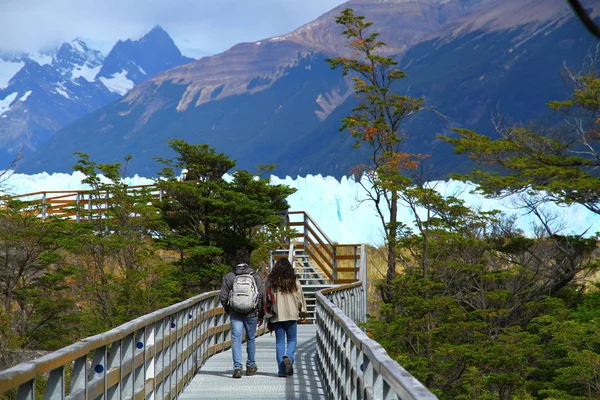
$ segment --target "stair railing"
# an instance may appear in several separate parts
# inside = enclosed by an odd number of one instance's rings
[[[355,282],[360,279],[359,275],[361,258],[360,250],[361,244],[338,244],[333,242],[314,221],[306,211],[290,211],[288,214],[290,218],[288,226],[296,230],[295,239],[301,239],[301,242],[296,243],[296,248],[305,250],[315,264],[332,283],[338,284]]]
[[[366,334],[357,324],[366,320],[367,312],[367,289],[366,280],[321,290],[316,295],[317,302],[316,312],[318,365],[330,398],[359,400],[366,399],[435,400],[436,396],[388,355],[386,351]],[[366,278],[366,250],[364,245],[360,248],[361,260],[360,276]]]

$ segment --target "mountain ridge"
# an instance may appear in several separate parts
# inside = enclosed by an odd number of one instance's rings
[[[575,20],[567,5],[557,0],[545,2],[551,8],[538,16],[534,1],[500,0],[397,1],[387,2],[352,0],[288,34],[250,43],[241,43],[222,53],[162,72],[131,90],[126,96],[64,129],[25,165],[31,173],[47,167],[65,171],[73,164],[72,151],[89,151],[91,157],[99,162],[119,162],[127,153],[135,156],[128,165],[129,173],[153,175],[159,167],[151,158],[169,156],[166,140],[177,137],[193,143],[207,143],[237,159],[239,168],[251,168],[258,163],[277,163],[281,174],[322,173],[337,176],[347,174],[351,166],[369,160],[366,151],[354,151],[352,137],[338,133],[341,118],[349,114],[355,103],[349,82],[337,71],[331,71],[325,59],[337,53],[345,41],[334,17],[343,8],[350,7],[373,23],[409,76],[398,89],[425,98],[449,113],[453,125],[487,129],[496,104],[508,102],[508,113],[517,115],[529,109],[531,118],[540,118],[545,103],[564,92],[555,81],[564,60],[580,61],[592,42]],[[448,162],[451,151],[443,148],[434,135],[448,132],[449,123],[419,119],[415,126],[408,124],[416,139],[407,140],[407,146],[416,152],[428,153],[432,149]],[[535,93],[542,77],[548,82],[538,100],[527,93]],[[509,104],[525,97],[529,103],[519,102],[520,110]],[[521,10],[517,19],[509,17],[516,10]],[[441,172],[445,167],[443,163],[437,166]],[[478,19],[488,16],[484,24]]]
[[[7,166],[20,152],[31,153],[63,127],[118,98],[136,84],[148,79],[150,75],[179,64],[193,60],[183,56],[170,37],[161,27],[156,26],[139,40],[119,41],[105,58],[100,51],[91,48],[80,38],[62,44],[53,52],[45,52],[38,55],[26,53],[0,53],[0,161]],[[131,51],[120,49],[118,43],[128,43]]]

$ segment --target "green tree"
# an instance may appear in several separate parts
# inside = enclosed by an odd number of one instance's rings
[[[19,354],[22,350],[55,349],[70,342],[76,335],[78,323],[71,313],[74,302],[68,282],[72,279],[73,271],[62,263],[65,254],[57,244],[60,238],[65,235],[66,227],[65,222],[50,218],[45,221],[38,217],[42,210],[26,202],[5,199],[4,206],[0,212],[0,294],[2,298],[2,306],[0,310],[0,319],[2,327],[0,331],[0,369],[10,366],[15,360],[23,359]],[[57,335],[46,335],[50,331]]]
[[[268,178],[262,178],[243,170],[234,171],[228,180],[223,176],[235,166],[235,162],[222,153],[218,153],[206,144],[193,145],[177,139],[168,142],[178,155],[175,159],[157,159],[165,165],[157,184],[163,192],[163,200],[160,204],[161,213],[169,228],[160,239],[168,248],[179,251],[178,264],[181,269],[188,293],[218,287],[223,274],[229,271],[238,251],[251,252],[275,240],[280,221],[278,212],[288,208],[285,199],[296,190],[282,185],[272,185]],[[183,168],[187,170],[186,181],[181,181],[176,177]]]
[[[460,200],[453,198],[442,199],[433,191],[427,199],[430,208],[427,255],[423,246],[424,236],[409,229],[401,229],[399,243],[404,252],[400,260],[404,267],[394,282],[393,299],[380,308],[378,317],[369,319],[367,328],[395,359],[442,399],[496,399],[529,398],[542,389],[553,388],[559,366],[568,364],[567,354],[549,354],[542,334],[531,325],[536,318],[566,307],[547,295],[558,296],[577,287],[574,282],[597,268],[596,241],[592,239],[569,238],[561,237],[524,238],[511,219],[494,212],[479,213],[464,206]],[[423,257],[429,257],[430,273],[426,278],[420,273]],[[571,386],[565,393],[577,393]],[[586,367],[589,372],[594,357]]]
[[[411,183],[411,179],[405,175],[406,170],[416,170],[422,160],[421,156],[402,152],[403,139],[400,129],[403,121],[422,110],[423,99],[400,95],[392,92],[392,85],[397,81],[406,77],[404,72],[396,68],[397,62],[391,58],[379,54],[385,43],[378,40],[379,32],[367,32],[373,23],[365,21],[363,16],[356,16],[353,10],[349,8],[342,11],[340,16],[336,17],[336,22],[346,28],[343,34],[348,40],[348,45],[354,58],[339,57],[328,60],[332,68],[341,68],[344,76],[351,74],[359,104],[354,108],[352,114],[342,120],[341,130],[348,130],[356,140],[355,148],[365,144],[371,147],[371,165],[359,167],[356,172],[357,181],[362,184],[361,176],[366,176],[370,187],[366,188],[368,199],[374,204],[384,229],[387,252],[387,263],[386,284],[391,285],[396,275],[398,228],[398,201],[402,190]],[[383,291],[384,298],[390,298],[390,294]]]
[[[567,124],[558,127],[542,129],[536,129],[523,125],[506,126],[500,119],[495,124],[499,138],[494,139],[467,129],[454,129],[458,137],[441,136],[442,139],[454,145],[455,153],[466,154],[477,162],[489,167],[484,170],[476,170],[470,174],[453,177],[474,182],[482,193],[491,196],[500,196],[531,191],[546,194],[539,199],[564,204],[580,204],[595,213],[600,214],[600,176],[597,172],[600,160],[600,74],[597,69],[600,51],[600,45],[594,54],[590,54],[582,71],[576,73],[567,69],[565,76],[573,91],[569,99],[562,101],[553,101],[547,104],[549,108],[567,116]]]
[[[83,173],[85,177],[82,182],[90,186],[88,205],[78,210],[82,224],[73,224],[71,235],[62,239],[61,245],[69,251],[69,261],[78,271],[77,285],[81,299],[80,308],[86,319],[89,334],[94,334],[170,304],[179,299],[181,284],[172,267],[160,257],[153,238],[163,227],[158,209],[153,206],[153,198],[149,188],[131,188],[124,184],[121,176],[123,167],[120,163],[98,164],[90,160],[86,154],[79,153],[80,158],[74,169]]]

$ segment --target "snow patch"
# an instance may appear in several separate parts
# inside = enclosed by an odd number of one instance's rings
[[[63,89],[59,87],[55,88],[55,90],[58,94],[59,94],[68,99],[72,99],[71,98],[67,92]]]
[[[24,95],[19,98],[19,101],[24,102],[25,102],[30,95],[31,95],[32,91],[30,90],[28,91],[24,94]]]
[[[10,110],[10,107],[16,98],[19,92],[15,92],[10,94],[2,100],[0,100],[0,116],[9,110]]]
[[[53,60],[53,56],[52,54],[44,53],[28,53],[28,58],[38,63],[38,64],[42,66],[42,65],[51,64]]]
[[[71,78],[76,79],[82,77],[89,82],[94,82],[96,76],[101,69],[101,65],[91,68],[86,65],[81,66],[76,66],[71,73]]]
[[[83,46],[85,46],[83,42],[82,44],[82,41],[78,39],[75,39],[70,42],[70,43],[72,47],[75,51],[79,53],[86,54],[87,50],[88,49]]]
[[[121,72],[113,74],[111,78],[101,77],[99,78],[102,83],[106,86],[109,91],[122,95],[128,92],[134,85],[133,81],[129,80],[127,77],[127,71],[123,70]]]
[[[0,58],[0,89],[3,89],[7,87],[9,82],[21,69],[25,64],[24,62],[20,62],[6,61]]]

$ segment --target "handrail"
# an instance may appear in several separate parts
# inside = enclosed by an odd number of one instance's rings
[[[107,332],[86,338],[74,344],[29,362],[25,362],[0,372],[0,393],[17,388],[17,398],[33,400],[35,396],[35,379],[42,374],[50,374],[46,385],[44,398],[61,399],[94,399],[100,396],[107,398],[120,391],[118,398],[136,398],[173,399],[179,394],[209,357],[231,346],[231,326],[229,317],[220,305],[218,298],[219,290],[199,295],[177,304],[156,311],[124,324]],[[66,386],[65,372],[72,367],[70,385]],[[263,326],[257,330],[257,337],[266,331]],[[93,358],[90,365],[88,358],[93,352]]]
[[[49,190],[34,192],[23,194],[10,196],[11,199],[16,199],[24,197],[28,197],[38,195],[49,194],[64,193],[73,196],[79,194],[95,193],[98,191],[94,189],[74,189],[72,190]],[[132,189],[147,188],[157,187],[157,184],[145,184],[143,185],[125,185],[128,189]]]
[[[316,295],[317,303],[316,321],[317,325],[317,342],[318,364],[331,398],[340,399],[373,399],[432,400],[437,398],[434,394],[389,356],[385,350],[375,341],[369,338],[356,324],[366,319],[366,293],[365,282],[360,281],[351,284],[341,285],[318,291]]]
[[[289,211],[288,215],[302,216],[302,221],[289,221],[288,226],[291,228],[302,228],[301,232],[294,236],[302,239],[304,247],[320,270],[334,283],[339,283],[352,282],[359,279],[359,264],[361,260],[357,250],[362,246],[358,244],[335,244],[331,240],[315,222],[313,218],[306,211]],[[352,261],[354,266],[348,267],[342,267],[338,264],[345,261]],[[342,251],[349,251],[345,249],[351,250],[352,254],[338,254]],[[346,274],[346,277],[341,277],[340,274]]]

